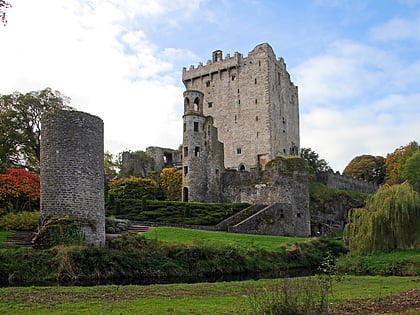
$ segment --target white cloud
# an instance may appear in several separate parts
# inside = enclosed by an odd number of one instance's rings
[[[332,43],[325,54],[311,58],[291,70],[295,78],[296,83],[300,86],[300,96],[301,103],[308,107],[316,106],[321,104],[326,106],[354,98],[363,94],[374,87],[383,85],[387,78],[390,72],[397,68],[398,63],[395,58],[373,47],[354,42],[347,40],[342,40]]]
[[[181,120],[182,108],[182,96],[181,69],[175,63],[194,54],[184,49],[157,46],[150,41],[140,24],[146,22],[145,18],[163,18],[175,11],[179,14],[174,18],[184,18],[196,11],[202,1],[171,1],[167,0],[133,1],[100,0],[88,1],[68,1],[62,2],[51,0],[36,1],[24,0],[15,3],[10,13],[8,26],[0,30],[0,41],[8,46],[0,50],[0,58],[7,61],[2,66],[0,79],[1,93],[6,94],[15,91],[25,92],[51,87],[72,98],[72,104],[76,109],[97,115],[103,119],[105,124],[105,148],[115,153],[128,149],[132,150],[143,149],[150,145],[177,147],[182,140]]]
[[[370,32],[373,39],[381,41],[405,40],[409,39],[416,40],[420,40],[420,17],[417,18],[409,20],[410,19],[394,18],[387,22],[381,25],[372,28]]]

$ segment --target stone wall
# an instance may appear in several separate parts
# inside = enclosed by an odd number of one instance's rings
[[[284,62],[282,58],[277,59],[270,45],[266,44],[257,45],[246,57],[239,53],[223,58],[221,50],[213,53],[213,59],[204,66],[201,64],[197,67],[191,66],[188,70],[184,68],[183,73],[183,81],[187,90],[197,90],[204,93],[204,101],[202,111],[203,115],[214,117],[214,126],[218,129],[219,139],[224,145],[224,159],[226,168],[243,168],[247,170],[259,167],[260,159],[269,160],[278,155],[289,156],[295,156],[299,154],[299,118],[298,93],[297,88],[291,81]]]
[[[237,171],[227,170],[222,177],[222,194],[223,202],[245,202],[253,204],[278,205],[273,208],[268,208],[265,210],[269,216],[273,220],[273,226],[269,229],[266,227],[267,221],[259,228],[258,234],[264,234],[264,230],[270,234],[274,233],[271,229],[277,229],[276,235],[285,235],[281,233],[297,236],[310,236],[309,186],[309,173],[305,168],[303,159],[298,158],[279,158],[267,164],[265,171]],[[279,228],[285,224],[289,224],[291,229]],[[260,211],[259,218],[264,217],[264,209]],[[258,221],[254,216],[254,223]],[[255,227],[249,231],[254,231]],[[241,231],[247,230],[242,228]]]
[[[320,182],[331,188],[340,189],[358,192],[367,193],[371,193],[375,192],[379,187],[375,184],[355,178],[346,175],[342,175],[338,172],[334,173],[331,171],[328,172],[321,172],[317,173],[315,177],[315,181]]]
[[[104,164],[103,123],[100,118],[86,113],[75,111],[58,111],[45,115],[42,120],[41,145],[41,205],[40,228],[49,217],[66,217],[78,219],[82,224],[82,229],[87,243],[104,247],[105,241],[104,179]]]

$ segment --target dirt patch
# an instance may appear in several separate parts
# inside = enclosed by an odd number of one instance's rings
[[[341,315],[346,314],[351,315],[374,314],[379,314],[398,313],[405,312],[410,310],[415,312],[410,314],[420,314],[420,289],[413,289],[408,291],[395,295],[378,298],[366,299],[353,299],[331,305],[330,315]]]

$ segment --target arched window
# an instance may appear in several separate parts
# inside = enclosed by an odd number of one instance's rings
[[[239,168],[240,171],[245,171],[245,167],[242,163]]]
[[[184,100],[184,112],[187,112],[189,108],[190,101],[188,97],[187,96]]]
[[[198,96],[196,99],[195,97],[194,104],[194,111],[197,111],[198,112],[200,108],[200,104]]]

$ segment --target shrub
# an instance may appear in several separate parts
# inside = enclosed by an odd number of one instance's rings
[[[38,223],[39,212],[19,212],[15,214],[13,213],[9,213],[5,215],[0,218],[0,230],[36,230]]]
[[[114,234],[115,233],[119,233],[123,231],[127,231],[129,227],[129,220],[123,219],[118,219],[112,216],[113,217],[107,217],[105,223],[106,229],[106,233]]]
[[[141,178],[132,177],[128,178],[123,178],[118,180],[112,181],[109,185],[109,189],[108,193],[113,194],[115,199],[131,199],[140,198],[143,196],[148,196],[149,199],[156,199],[158,190],[158,185],[155,181],[145,178]]]

